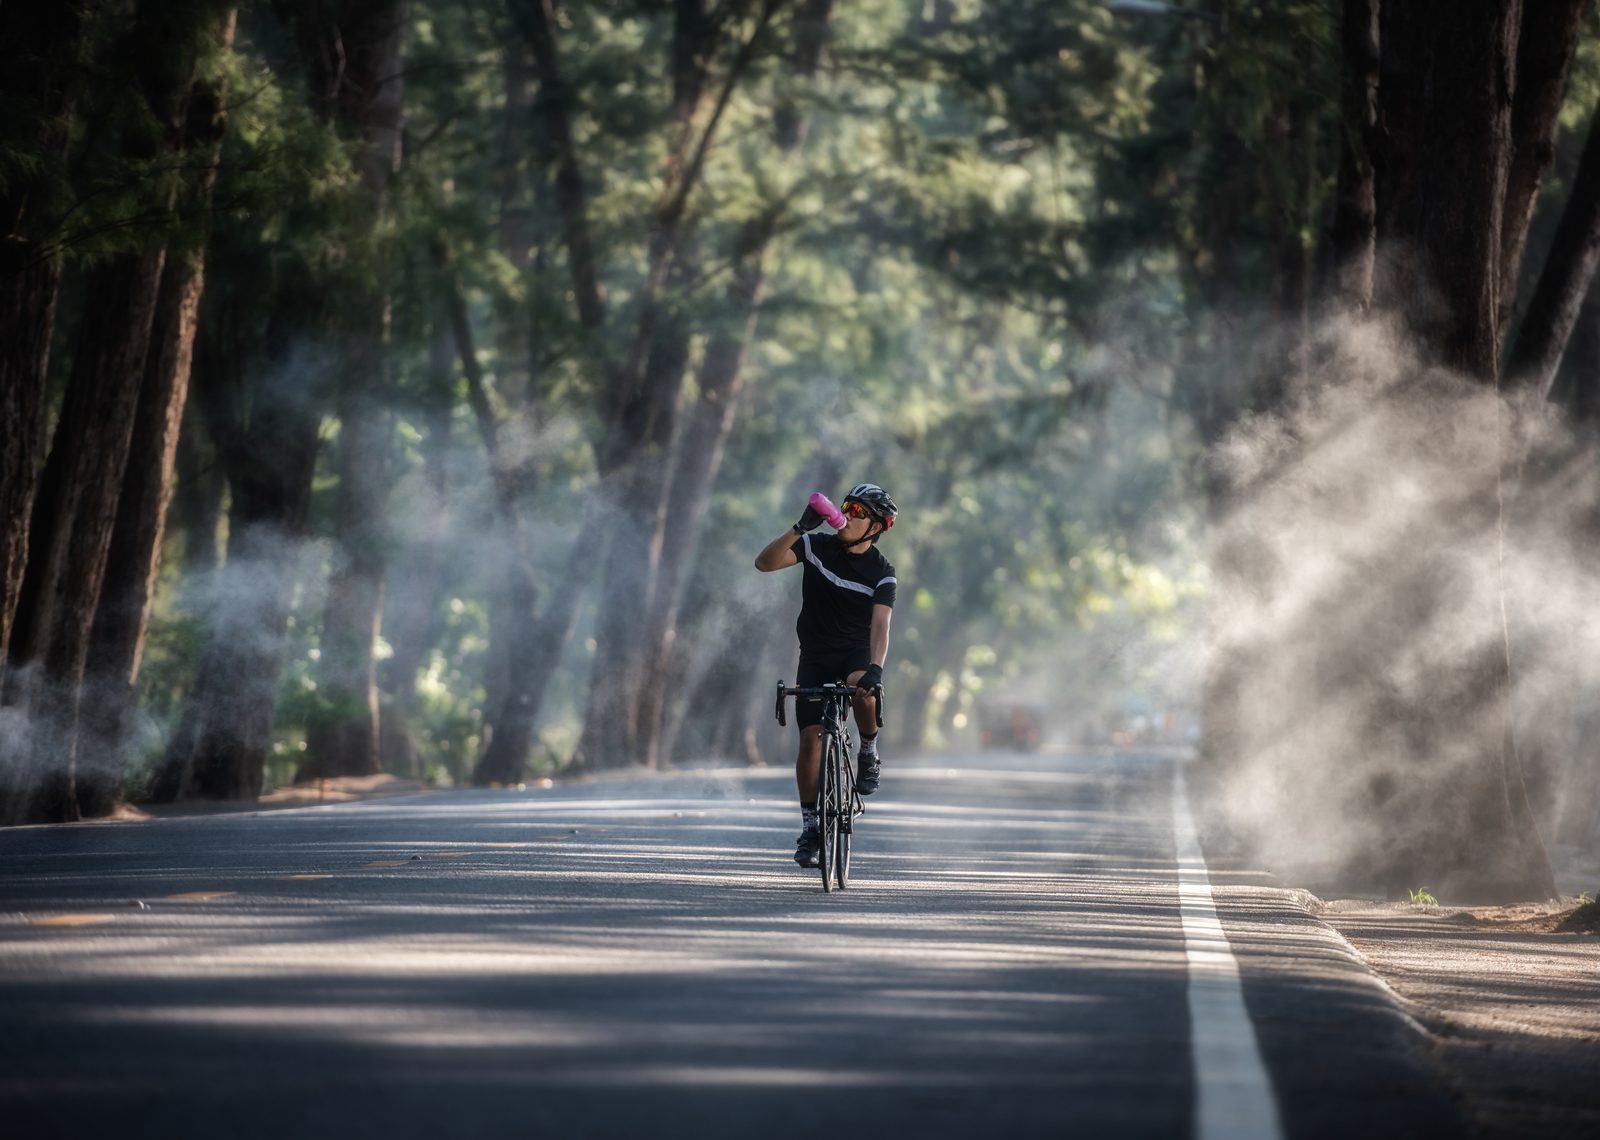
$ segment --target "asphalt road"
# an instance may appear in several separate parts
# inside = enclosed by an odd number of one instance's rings
[[[0,1135],[15,1137],[760,1137],[1189,1136],[1203,1132],[1196,1108],[1230,1046],[1190,987],[1216,948],[1197,950],[1191,879],[1180,911],[1174,756],[1083,754],[891,761],[858,831],[851,889],[829,895],[790,859],[798,822],[788,772],[719,770],[596,780],[522,792],[445,793],[315,808],[0,832]],[[1264,875],[1205,868],[1281,1135],[1389,1137],[1458,1134],[1458,1103],[1427,1057],[1426,1040],[1342,941]]]

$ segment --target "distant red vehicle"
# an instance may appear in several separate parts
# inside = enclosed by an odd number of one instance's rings
[[[984,707],[980,716],[979,734],[981,747],[985,750],[1002,750],[1028,752],[1037,750],[1041,741],[1041,729],[1038,714],[1033,708],[1017,705],[1004,705],[996,707]]]

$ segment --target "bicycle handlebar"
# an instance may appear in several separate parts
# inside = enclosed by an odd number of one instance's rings
[[[836,682],[814,687],[788,687],[781,678],[777,683],[777,692],[775,706],[775,715],[780,726],[786,726],[785,703],[787,697],[836,696],[852,696],[862,690],[857,686]],[[871,692],[876,697],[875,718],[878,729],[883,727],[883,688],[881,683],[872,688]]]

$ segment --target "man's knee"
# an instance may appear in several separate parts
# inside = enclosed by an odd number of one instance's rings
[[[869,692],[858,690],[852,698],[852,707],[859,725],[864,726],[875,725],[876,696]],[[853,685],[859,681],[864,671],[858,671],[848,677],[848,682]]]

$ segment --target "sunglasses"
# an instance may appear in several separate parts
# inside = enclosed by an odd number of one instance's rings
[[[846,501],[842,507],[842,512],[849,517],[860,519],[866,519],[876,517],[864,505],[857,501]]]

